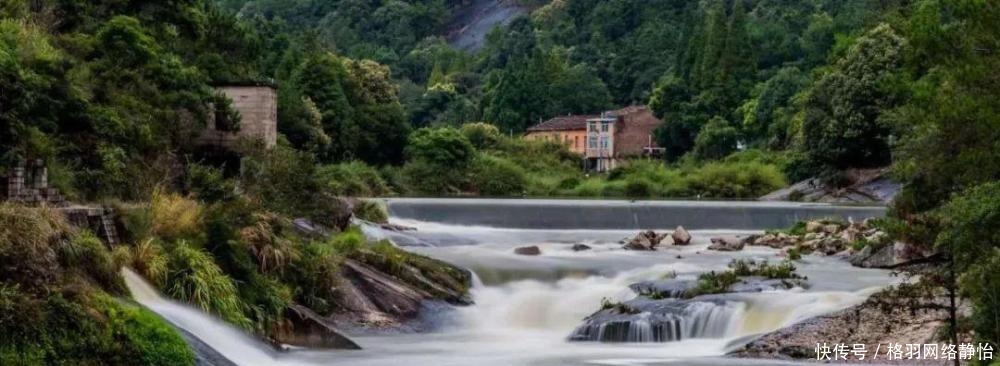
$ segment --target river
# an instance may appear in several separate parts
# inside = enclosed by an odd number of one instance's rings
[[[324,365],[328,364],[385,366],[512,365],[709,365],[777,364],[781,362],[736,360],[722,356],[761,333],[772,331],[804,319],[842,309],[859,303],[876,290],[892,282],[887,271],[855,268],[839,258],[810,256],[797,263],[799,273],[808,277],[810,288],[723,296],[719,302],[685,314],[685,340],[665,343],[607,343],[566,341],[583,319],[600,308],[602,299],[627,300],[635,296],[627,285],[676,273],[678,278],[693,278],[704,272],[724,269],[733,258],[780,260],[775,249],[757,247],[726,253],[705,250],[713,235],[753,233],[789,225],[797,220],[833,216],[856,219],[882,215],[882,208],[846,207],[810,204],[729,202],[646,202],[608,201],[389,199],[390,222],[417,228],[417,232],[395,233],[366,227],[368,235],[390,238],[407,249],[471,269],[478,277],[472,292],[475,305],[459,308],[431,306],[420,322],[429,331],[420,333],[354,334],[353,339],[365,349],[358,351],[323,352],[303,350],[277,355],[200,313],[150,294],[134,276],[126,279],[138,300],[240,365]],[[621,251],[619,241],[636,233],[636,229],[673,229],[677,224],[693,228],[693,244],[651,252]],[[518,256],[512,250],[529,244],[541,247],[541,256]],[[573,244],[586,244],[593,249],[577,252],[570,249]],[[638,339],[644,330],[635,329]]]

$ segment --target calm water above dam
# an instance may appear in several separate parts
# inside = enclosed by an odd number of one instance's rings
[[[732,258],[760,258],[778,261],[776,249],[753,247],[734,253],[706,251],[710,236],[726,233],[750,233],[787,226],[796,220],[834,216],[858,220],[883,214],[884,209],[806,204],[734,202],[644,202],[610,201],[394,199],[388,201],[392,222],[417,228],[416,232],[394,233],[366,227],[368,235],[390,238],[407,249],[472,269],[480,280],[472,290],[475,306],[436,309],[420,320],[432,330],[424,333],[366,335],[357,333],[353,337],[365,350],[328,352],[302,350],[278,355],[196,311],[161,299],[133,276],[128,281],[137,299],[240,365],[370,365],[374,366],[563,365],[716,365],[777,364],[781,362],[724,359],[724,354],[760,333],[772,331],[804,319],[858,304],[874,291],[892,281],[886,271],[854,268],[838,258],[807,256],[798,265],[799,273],[809,277],[810,288],[720,296],[715,304],[684,313],[685,340],[666,343],[616,343],[570,342],[566,340],[583,319],[600,308],[602,299],[627,300],[635,296],[627,285],[676,273],[679,278],[695,278],[699,273],[724,269]],[[650,252],[621,251],[619,241],[641,229],[671,229],[679,224],[692,229],[693,245]],[[514,255],[513,248],[527,245],[539,245],[543,255],[532,257]],[[586,244],[594,249],[575,253],[570,249],[573,244]]]

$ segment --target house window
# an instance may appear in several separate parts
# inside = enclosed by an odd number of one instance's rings
[[[610,123],[606,122],[602,122],[601,125],[601,131],[604,132],[608,132]]]
[[[588,147],[591,149],[597,149],[598,147],[598,141],[596,137],[590,137],[588,140]]]
[[[597,122],[590,122],[589,125],[589,130],[592,132],[597,132]]]
[[[573,144],[574,148],[579,148],[579,136],[574,136],[574,140]]]
[[[600,148],[603,149],[607,149],[608,147],[608,138],[606,137],[601,137],[600,140]]]

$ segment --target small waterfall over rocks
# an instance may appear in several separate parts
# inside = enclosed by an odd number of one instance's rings
[[[569,338],[573,341],[593,341],[615,343],[626,342],[630,343],[669,342],[697,338],[724,338],[732,336],[739,324],[738,320],[745,306],[742,302],[719,300],[659,300],[637,299],[612,308],[602,310],[586,319],[584,324],[578,327]]]

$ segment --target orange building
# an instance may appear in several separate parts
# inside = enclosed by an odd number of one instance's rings
[[[598,117],[599,116],[587,115],[582,116],[572,115],[552,118],[528,129],[525,135],[525,139],[532,140],[547,140],[562,143],[568,147],[570,151],[582,155],[586,154],[587,124],[587,120]]]

